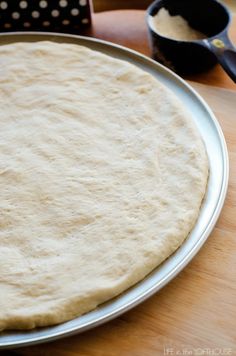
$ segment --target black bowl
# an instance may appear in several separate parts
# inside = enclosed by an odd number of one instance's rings
[[[164,36],[157,33],[151,24],[150,17],[156,15],[159,10],[163,7],[169,11],[170,15],[181,15],[189,24],[193,28],[205,34],[208,39],[214,39],[217,35],[221,40],[224,39],[228,43],[227,32],[231,18],[230,13],[226,7],[214,0],[157,0],[150,5],[147,11],[147,19],[150,41],[151,42],[153,58],[158,61],[167,66],[176,72],[182,75],[202,72],[207,70],[216,64],[218,60],[208,41],[204,40],[186,41],[175,40]]]

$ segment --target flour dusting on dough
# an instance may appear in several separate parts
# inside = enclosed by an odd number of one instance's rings
[[[0,260],[0,329],[31,328],[63,322],[93,309],[101,303],[119,294],[143,278],[180,246],[194,225],[197,218],[206,187],[208,167],[204,146],[189,114],[171,92],[158,83],[152,76],[132,65],[77,45],[48,42],[20,43],[1,46],[0,105]]]

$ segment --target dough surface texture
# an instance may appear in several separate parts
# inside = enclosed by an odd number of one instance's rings
[[[59,323],[73,318],[89,311],[122,292],[142,279],[176,250],[183,242],[195,224],[207,184],[208,162],[204,146],[190,115],[174,95],[149,74],[132,65],[78,45],[49,42],[17,43],[1,46],[0,57],[1,66],[0,83],[0,297],[0,329],[26,329]]]

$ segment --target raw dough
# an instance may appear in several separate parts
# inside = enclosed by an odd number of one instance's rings
[[[0,329],[31,328],[63,322],[94,309],[99,304],[117,295],[143,278],[180,246],[195,224],[207,184],[208,164],[204,146],[189,114],[171,92],[160,84],[149,74],[132,65],[77,45],[48,42],[20,43],[1,46],[0,57],[1,66],[0,81],[0,262]]]

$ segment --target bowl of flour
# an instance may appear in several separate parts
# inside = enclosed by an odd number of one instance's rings
[[[147,22],[152,53],[153,58],[181,75],[191,74],[203,72],[209,69],[218,62],[222,65],[233,80],[236,74],[236,54],[233,45],[228,38],[227,33],[230,22],[230,14],[226,7],[214,0],[176,0],[157,0],[150,5],[147,11]],[[235,57],[235,66],[234,63],[234,55]]]

